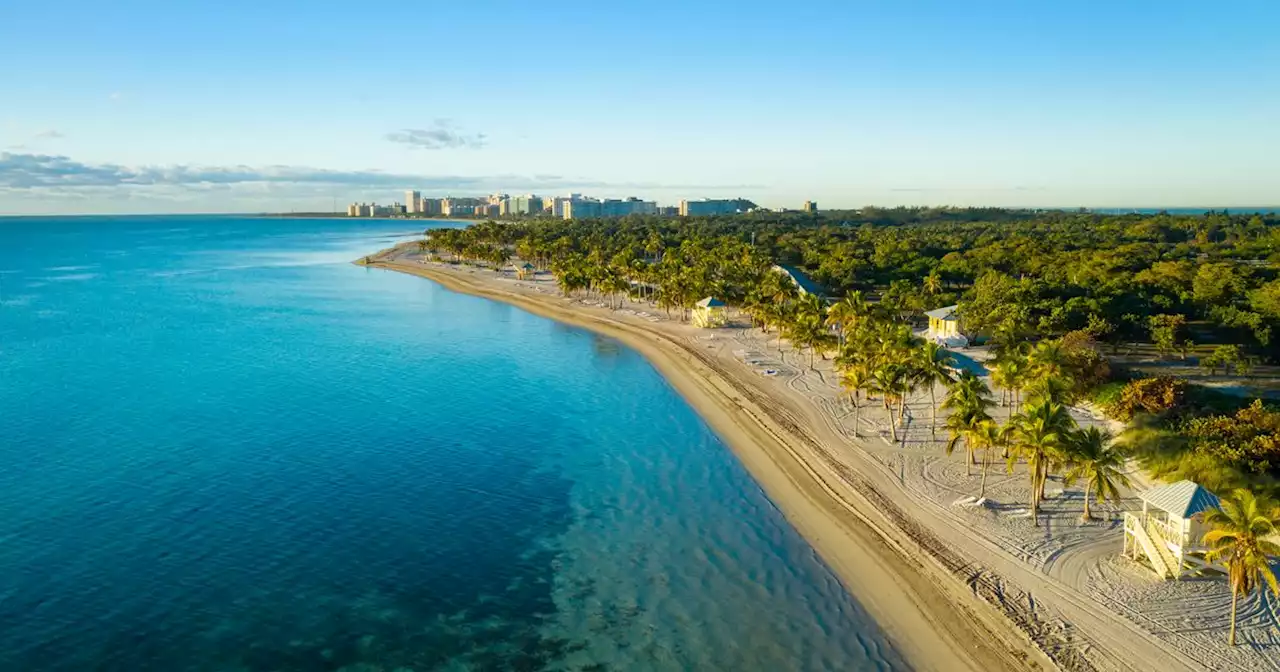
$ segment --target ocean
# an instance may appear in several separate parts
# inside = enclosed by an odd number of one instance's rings
[[[883,634],[704,423],[642,357],[617,342],[486,300],[452,293],[427,280],[350,265],[349,261],[415,234],[402,221],[186,217],[0,218],[0,670],[28,671],[523,670],[897,670],[905,665]]]

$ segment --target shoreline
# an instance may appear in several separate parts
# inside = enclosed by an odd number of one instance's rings
[[[640,353],[720,437],[792,525],[839,578],[845,589],[868,611],[892,644],[914,668],[924,670],[1002,670],[1057,669],[1059,665],[1000,609],[975,594],[978,586],[967,586],[956,574],[968,562],[943,546],[920,542],[929,539],[928,530],[902,530],[915,524],[869,482],[856,489],[847,485],[859,475],[840,472],[837,465],[820,459],[826,448],[807,431],[791,403],[747,382],[684,342],[660,329],[569,308],[556,301],[506,290],[463,271],[398,262],[386,257],[392,248],[371,254],[368,266],[427,278],[452,291],[506,303],[536,315],[612,337]]]

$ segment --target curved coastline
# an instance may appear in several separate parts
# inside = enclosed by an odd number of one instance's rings
[[[940,549],[926,550],[874,501],[884,496],[849,487],[848,478],[818,456],[824,451],[817,439],[804,430],[786,401],[767,394],[689,345],[661,330],[568,308],[557,300],[507,291],[457,270],[399,262],[390,257],[392,247],[355,262],[362,265],[428,278],[449,290],[506,303],[540,316],[616,338],[645,357],[732,450],[758,484],[882,628],[891,642],[917,670],[1005,670],[1054,669],[1058,666],[1000,611],[974,594],[936,554]]]

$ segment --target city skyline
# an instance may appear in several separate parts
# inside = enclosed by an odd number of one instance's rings
[[[622,198],[600,197],[576,193],[561,196],[526,194],[491,193],[485,196],[423,196],[420,190],[405,190],[404,202],[394,201],[390,204],[357,201],[346,204],[345,213],[347,217],[392,217],[416,215],[462,218],[548,217],[566,220],[623,217],[630,215],[642,215],[680,217],[745,213],[763,209],[750,199],[681,199],[676,205],[661,205],[657,202],[632,196]],[[805,201],[798,211],[812,214],[817,212],[817,202]],[[774,208],[780,212],[794,209],[788,208]],[[335,209],[336,214],[344,211]]]
[[[1279,201],[1280,168],[1268,159],[1280,145],[1272,111],[1280,100],[1273,73],[1280,47],[1267,31],[1280,21],[1280,9],[1265,1],[1202,4],[1082,2],[1056,8],[1003,1],[961,5],[938,1],[899,7],[818,2],[795,6],[707,3],[697,7],[662,0],[639,6],[563,2],[535,9],[507,3],[419,6],[380,2],[360,11],[377,16],[422,16],[416,31],[352,31],[349,7],[332,2],[201,7],[146,5],[109,10],[87,2],[24,6],[5,13],[0,42],[15,66],[0,73],[0,214],[316,211],[399,192],[624,193],[664,203],[701,198],[750,198],[764,207],[795,207],[809,199],[829,208],[910,205],[1037,207],[1271,207]],[[494,16],[549,39],[524,42],[457,29]]]

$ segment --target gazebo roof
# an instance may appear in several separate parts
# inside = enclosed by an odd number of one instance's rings
[[[958,304],[945,307],[926,312],[925,315],[930,318],[942,320],[948,320],[955,319],[958,308]]]
[[[1197,513],[1220,506],[1218,498],[1212,493],[1190,480],[1184,480],[1174,483],[1153,488],[1139,494],[1139,498],[1151,506],[1183,519],[1189,518]]]
[[[712,307],[724,307],[726,304],[722,301],[713,297],[707,297],[695,304],[699,307],[707,308]]]
[[[528,262],[525,262],[520,268],[524,270],[532,270],[536,268],[530,263]]]

